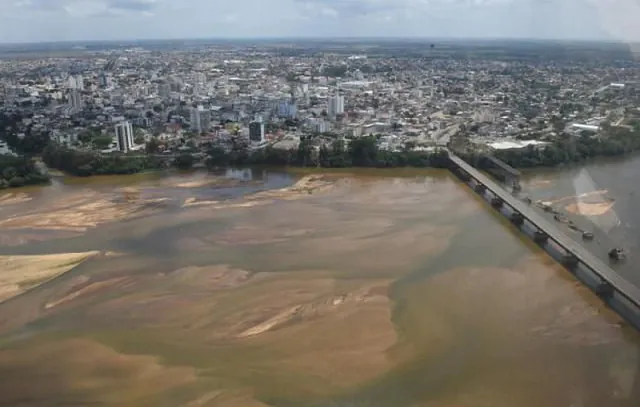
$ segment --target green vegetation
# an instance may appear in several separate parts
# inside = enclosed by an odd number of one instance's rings
[[[91,141],[94,147],[101,150],[109,148],[113,142],[113,138],[111,136],[105,135],[99,135],[92,138]]]
[[[55,144],[50,144],[43,152],[42,159],[48,166],[77,176],[132,174],[147,170],[162,168],[162,161],[152,157],[138,156],[129,156],[116,153],[107,155],[102,154],[92,151],[82,151],[73,149],[69,149]]]
[[[173,164],[178,168],[183,170],[192,168],[195,162],[195,157],[192,155],[187,153],[183,153],[176,157]]]
[[[145,151],[150,154],[154,154],[157,153],[160,144],[159,140],[155,137],[153,137],[146,143],[145,147]]]
[[[9,155],[0,155],[0,189],[12,187],[18,187],[26,185],[32,185],[48,183],[49,181],[49,177],[40,173],[33,161],[25,157],[20,157]]]
[[[34,129],[31,125],[24,127],[19,131],[20,124],[23,118],[21,115],[15,114],[11,115],[6,113],[0,113],[0,139],[6,142],[10,148],[19,154],[29,156],[38,154],[48,145],[50,138],[48,132]]]
[[[336,140],[331,147],[324,146],[318,147],[313,146],[313,140],[309,137],[302,139],[297,149],[283,150],[270,147],[250,153],[244,145],[234,144],[229,151],[219,147],[215,147],[210,150],[207,164],[213,167],[254,165],[292,166],[333,168],[356,167],[376,167],[380,168],[409,166],[414,167],[430,167],[445,168],[448,163],[446,151],[442,150],[432,152],[404,151],[394,152],[379,149],[375,135],[351,140],[347,148],[345,140]]]
[[[526,168],[540,166],[555,166],[560,164],[580,162],[590,158],[605,156],[621,156],[635,151],[640,150],[640,131],[616,128],[612,128],[600,137],[584,133],[578,136],[563,135],[543,148],[530,147],[518,150],[505,150],[496,152],[495,156],[513,167]]]

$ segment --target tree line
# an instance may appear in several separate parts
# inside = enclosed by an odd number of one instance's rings
[[[101,154],[97,152],[71,149],[52,143],[46,147],[42,153],[42,159],[47,166],[60,170],[72,175],[79,176],[106,175],[120,175],[137,173],[142,171],[162,168],[162,161],[151,156],[137,156],[133,157],[119,154]]]
[[[42,174],[32,160],[22,156],[4,155],[0,155],[0,189],[48,183],[50,178],[46,175]]]
[[[524,168],[543,166],[556,166],[562,164],[582,162],[587,159],[604,156],[605,157],[621,156],[635,151],[640,150],[640,131],[615,128],[608,131],[601,137],[593,136],[586,133],[578,135],[571,135],[565,134],[541,148],[532,146],[515,150],[499,150],[495,152],[495,156],[513,167]]]
[[[379,148],[377,139],[374,135],[354,139],[347,145],[344,140],[335,140],[331,146],[323,145],[318,147],[314,146],[313,137],[302,137],[297,148],[285,149],[280,149],[269,146],[264,149],[254,151],[250,151],[246,144],[234,141],[230,149],[226,149],[220,146],[215,146],[209,150],[208,166],[213,167],[262,165],[277,166],[292,166],[334,168],[357,167],[375,167],[379,168],[402,167],[424,167],[445,168],[448,164],[448,156],[446,150],[424,151],[414,151],[410,149],[399,151],[390,151]]]

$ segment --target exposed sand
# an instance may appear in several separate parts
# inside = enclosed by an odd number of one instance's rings
[[[559,204],[568,201],[578,200],[587,198],[594,199],[599,199],[604,200],[604,196],[608,193],[608,190],[604,189],[602,190],[597,190],[573,196],[569,196],[542,202],[544,204],[549,206]]]
[[[288,323],[300,323],[313,318],[317,318],[330,313],[343,311],[344,308],[360,305],[366,302],[378,302],[382,304],[388,305],[388,298],[384,294],[387,290],[387,285],[373,286],[360,288],[356,291],[328,297],[324,298],[308,303],[295,305],[242,332],[237,336],[241,338],[253,336],[261,334],[277,328]]]
[[[607,213],[612,209],[615,204],[614,202],[603,202],[595,203],[579,202],[578,202],[567,205],[565,208],[566,211],[570,213],[575,214],[586,216],[599,216],[603,215]]]
[[[96,251],[92,252],[26,256],[0,256],[0,301],[4,301],[24,292],[68,271],[84,260],[99,253]]]
[[[316,193],[322,193],[330,190],[334,187],[334,182],[328,180],[323,176],[312,175],[314,176],[306,176],[297,181],[294,185],[284,188],[260,192],[246,197],[240,202],[198,201],[194,198],[189,198],[185,200],[183,207],[200,206],[213,206],[214,209],[237,208],[245,208],[267,204],[274,200],[295,200]]]
[[[107,333],[99,336],[100,340],[131,353],[146,353],[160,348],[172,364],[189,364],[202,367],[220,366],[207,374],[241,387],[256,370],[280,380],[299,376],[298,385],[287,391],[293,394],[324,394],[364,383],[392,367],[395,363],[387,353],[398,338],[391,317],[391,304],[387,296],[388,280],[366,279],[339,280],[326,272],[302,271],[295,273],[251,273],[223,266],[203,267],[191,267],[160,275],[146,276],[138,280],[137,289],[123,293],[115,286],[106,289],[120,296],[95,303],[85,303],[86,322],[76,321],[86,326],[105,318],[122,320],[125,326],[136,326],[135,331],[111,335]],[[231,401],[234,397],[217,396],[221,406],[252,405],[246,397],[246,404]],[[257,386],[260,392],[268,391],[268,387]],[[317,380],[322,380],[322,386],[312,385]],[[219,390],[232,390],[234,385]]]
[[[41,211],[28,214],[13,216],[0,222],[0,228],[14,229],[27,228],[68,231],[75,232],[84,232],[91,228],[94,228],[100,224],[116,220],[121,220],[152,213],[157,211],[156,205],[166,200],[164,198],[144,200],[129,200],[122,202],[111,200],[109,196],[93,192],[88,192],[84,194],[73,196],[54,202],[51,209],[45,212]]]
[[[8,193],[4,193],[0,194],[0,207],[7,205],[12,205],[29,201],[33,198],[24,193],[18,193],[10,192]]]
[[[45,309],[50,309],[69,302],[81,297],[98,292],[98,291],[107,289],[117,285],[123,288],[132,283],[132,279],[125,277],[121,277],[89,284],[80,288],[76,287],[73,287],[70,293],[57,300],[45,304]]]
[[[165,179],[159,182],[159,187],[172,188],[191,188],[214,187],[218,188],[231,187],[242,185],[256,185],[261,183],[263,181],[246,181],[230,178],[219,176],[208,176],[206,177],[190,177],[190,180],[184,180],[184,178],[175,178]]]

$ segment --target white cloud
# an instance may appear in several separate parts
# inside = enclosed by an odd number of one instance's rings
[[[46,40],[204,37],[320,36],[379,36],[470,37],[607,38],[630,39],[639,37],[640,10],[634,0],[232,0],[0,0],[0,42]]]

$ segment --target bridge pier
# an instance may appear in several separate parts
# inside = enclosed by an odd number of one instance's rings
[[[615,292],[615,288],[609,283],[605,281],[603,281],[596,287],[595,291],[596,295],[605,300],[612,298]]]
[[[534,234],[533,238],[535,243],[540,244],[545,244],[547,241],[549,237],[547,234],[539,230],[537,231],[535,231]]]
[[[504,203],[504,202],[501,198],[497,197],[493,197],[495,198],[492,198],[491,203],[492,206],[497,209],[501,208]]]
[[[579,260],[574,254],[570,253],[566,253],[562,258],[562,263],[567,269],[572,270],[576,268],[579,262]]]
[[[521,213],[517,212],[513,212],[510,217],[512,223],[518,226],[521,226],[524,222],[524,217]]]

